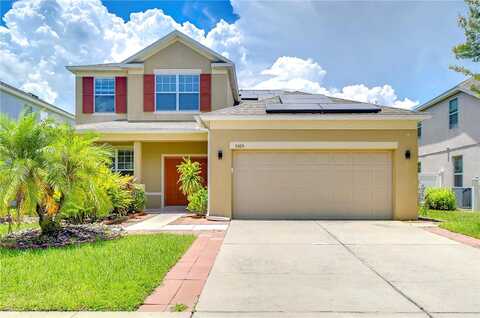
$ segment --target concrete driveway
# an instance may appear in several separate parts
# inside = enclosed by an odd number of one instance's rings
[[[441,318],[480,317],[480,250],[428,232],[410,224],[391,221],[232,221],[222,247],[211,272],[196,308],[195,318],[245,317],[309,317],[357,317],[365,318],[389,317],[394,318],[407,317],[437,317]]]

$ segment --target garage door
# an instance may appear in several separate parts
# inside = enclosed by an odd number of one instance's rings
[[[241,219],[392,219],[392,165],[390,152],[352,152],[340,151],[332,152],[320,151],[316,152],[262,151],[234,151],[233,206],[233,217]]]

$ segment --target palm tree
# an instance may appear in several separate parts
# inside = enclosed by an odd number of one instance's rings
[[[42,234],[48,235],[57,231],[59,227],[59,220],[62,216],[62,211],[65,204],[81,200],[81,206],[89,206],[92,210],[107,211],[111,206],[104,184],[113,176],[108,167],[110,161],[111,153],[108,148],[96,144],[97,138],[93,135],[82,136],[76,135],[74,129],[67,125],[58,125],[51,121],[38,122],[36,114],[24,115],[16,122],[4,116],[0,118],[0,190],[0,211],[7,211],[12,200],[17,200],[17,215],[37,215]]]
[[[49,133],[49,122],[38,123],[35,113],[23,116],[16,122],[4,115],[0,115],[0,190],[0,207],[1,211],[6,211],[13,200],[16,200],[17,213],[20,215],[32,215],[43,202],[45,189],[47,188],[46,177],[47,172],[44,159],[44,150],[51,143],[53,135]]]

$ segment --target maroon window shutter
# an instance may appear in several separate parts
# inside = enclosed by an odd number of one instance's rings
[[[118,113],[126,113],[127,111],[127,77],[115,77],[115,112]]]
[[[200,111],[203,112],[210,112],[211,110],[211,74],[200,74]]]
[[[154,90],[155,83],[155,79],[153,74],[144,74],[144,112],[154,112],[155,110],[155,88]]]
[[[94,78],[92,77],[83,77],[82,80],[82,109],[83,113],[93,113],[94,111]]]

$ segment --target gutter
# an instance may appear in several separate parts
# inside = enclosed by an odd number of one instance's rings
[[[338,115],[334,115],[324,116],[326,115],[315,116],[309,115],[305,116],[276,114],[278,115],[199,115],[200,119],[204,122],[209,121],[242,121],[246,120],[259,121],[259,120],[266,121],[282,120],[291,121],[312,121],[345,120],[411,120],[418,121],[430,119],[432,115],[426,114],[402,115],[372,115],[358,116]]]

